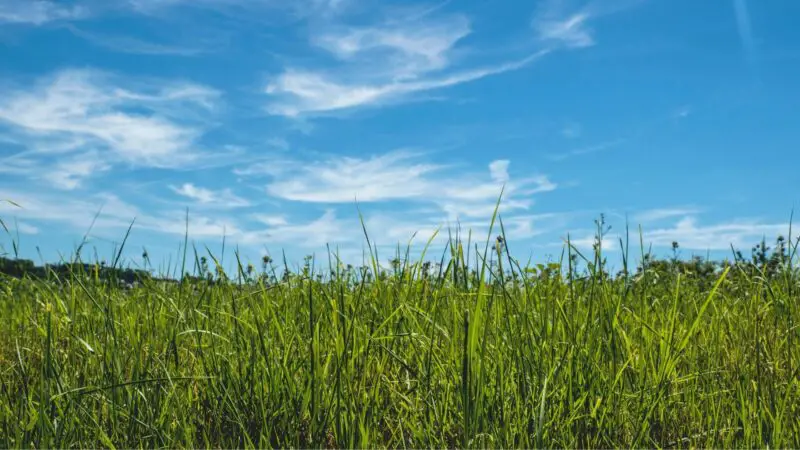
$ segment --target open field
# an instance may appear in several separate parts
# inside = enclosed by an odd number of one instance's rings
[[[70,266],[68,270],[50,270],[43,278],[2,276],[0,287],[0,447],[147,447],[399,447],[800,447],[800,330],[800,276],[791,236],[770,253],[760,248],[749,258],[723,264],[645,258],[641,266],[616,275],[605,272],[602,254],[583,255],[566,245],[561,263],[528,267],[507,254],[503,239],[474,243],[453,239],[444,254],[429,255],[433,263],[407,261],[402,255],[388,271],[379,269],[374,258],[362,267],[342,267],[330,259],[309,261],[299,273],[283,274],[281,265],[266,260],[263,268],[228,275],[223,282],[197,258],[186,265],[210,274],[181,282],[145,278],[133,288],[116,282],[98,266]],[[633,238],[626,254],[642,252]],[[214,267],[211,256],[202,262]]]

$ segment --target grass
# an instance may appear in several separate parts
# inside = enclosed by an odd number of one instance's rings
[[[791,237],[787,256],[776,266],[759,259],[722,264],[707,270],[688,264],[644,258],[641,267],[615,275],[607,273],[601,250],[586,256],[567,243],[560,263],[527,267],[508,254],[504,238],[476,244],[453,235],[437,264],[398,258],[391,271],[380,269],[375,254],[363,268],[342,267],[331,253],[328,267],[310,259],[298,273],[250,275],[242,268],[228,280],[189,278],[176,282],[146,277],[137,287],[125,288],[77,265],[68,273],[0,278],[0,447],[125,447],[337,447],[466,447],[800,447],[800,332],[797,325],[800,278]]]

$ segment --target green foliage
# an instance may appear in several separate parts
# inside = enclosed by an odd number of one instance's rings
[[[439,262],[412,262],[399,251],[389,270],[381,269],[374,254],[368,267],[341,266],[334,254],[325,270],[310,257],[298,273],[276,273],[271,257],[263,257],[261,270],[240,264],[239,275],[227,276],[213,256],[195,258],[195,275],[176,282],[99,265],[69,264],[36,269],[30,261],[0,259],[0,329],[0,448],[184,447],[412,447],[581,447],[800,447],[800,338],[797,324],[800,277],[793,256],[798,246],[782,239],[771,253],[764,244],[750,258],[726,262],[656,258],[644,253],[640,267],[609,276],[599,244],[588,258],[567,244],[562,262],[526,267],[509,254],[503,234],[475,258],[473,243],[453,236]],[[132,287],[108,281],[131,277],[139,283]],[[598,220],[598,243],[606,229]]]
[[[114,281],[125,284],[132,284],[151,277],[150,273],[144,270],[108,267],[103,261],[97,264],[80,263],[76,262],[55,264],[44,266],[36,266],[33,261],[22,259],[12,259],[0,256],[0,274],[16,278],[29,277],[41,280],[56,280],[77,274],[96,276],[99,280]]]

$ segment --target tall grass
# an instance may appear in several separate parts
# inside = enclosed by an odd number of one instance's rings
[[[800,282],[791,238],[789,263],[768,272],[765,265],[739,261],[702,274],[644,260],[641,269],[627,268],[628,243],[623,243],[624,271],[615,277],[607,273],[600,245],[588,256],[567,243],[560,263],[528,267],[509,255],[500,219],[491,223],[500,237],[478,245],[453,235],[438,265],[399,257],[393,271],[382,270],[373,251],[369,265],[359,268],[341,267],[335,254],[328,254],[329,268],[309,259],[300,272],[279,277],[250,277],[242,267],[229,281],[186,279],[177,283],[152,278],[129,290],[98,276],[99,271],[75,270],[64,276],[0,278],[0,447],[396,447],[800,447],[800,355],[797,323]]]

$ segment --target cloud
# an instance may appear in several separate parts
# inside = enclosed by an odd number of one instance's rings
[[[45,178],[58,187],[67,190],[71,190],[79,187],[83,179],[87,178],[94,174],[108,170],[112,167],[107,164],[94,153],[90,152],[91,153],[79,154],[69,159],[61,160],[55,163],[54,167],[45,174]]]
[[[207,51],[203,48],[188,46],[172,45],[148,41],[126,36],[118,36],[107,34],[99,34],[86,31],[73,26],[67,25],[66,28],[75,35],[90,42],[91,44],[118,52],[135,54],[169,56],[195,56]]]
[[[233,194],[230,189],[225,189],[221,191],[214,191],[200,187],[198,187],[191,183],[185,183],[178,187],[170,185],[169,188],[174,192],[180,195],[196,201],[198,204],[206,206],[214,206],[228,208],[237,208],[250,206],[250,202]]]
[[[84,232],[88,229],[97,213],[102,212],[95,223],[96,229],[123,229],[128,226],[133,219],[140,215],[138,209],[131,205],[122,201],[116,195],[104,194],[93,195],[87,198],[77,198],[59,193],[43,193],[27,191],[15,191],[0,189],[0,198],[8,198],[19,204],[22,208],[12,208],[7,205],[0,204],[0,214],[5,214],[29,220],[33,220],[63,224]]]
[[[336,16],[348,10],[353,0],[294,0],[290,1],[280,0],[124,0],[124,6],[139,14],[155,17],[171,19],[175,10],[180,9],[185,13],[192,10],[211,11],[216,15],[234,19],[241,23],[252,22],[269,22],[277,16],[287,16],[291,20],[313,19],[318,20]]]
[[[592,251],[596,242],[595,236],[590,234],[582,238],[570,238],[569,243],[574,247],[582,251]],[[606,235],[601,242],[601,250],[604,252],[612,252],[620,250],[620,243],[618,235]],[[565,237],[562,245],[566,245],[567,241]],[[591,259],[591,256],[584,253],[584,256]]]
[[[290,147],[288,141],[282,138],[276,138],[271,138],[266,141],[267,144],[271,147],[273,147],[282,150],[288,150]]]
[[[0,198],[11,198],[22,207],[13,209],[5,205],[0,205],[0,213],[36,222],[65,225],[79,233],[84,233],[92,226],[92,235],[113,238],[117,237],[133,222],[135,232],[142,230],[164,235],[183,236],[186,231],[185,212],[180,210],[160,211],[145,211],[113,194],[100,193],[79,198],[59,192],[32,192],[12,191],[0,189]],[[245,234],[239,224],[225,217],[216,218],[190,212],[189,231],[192,238],[221,238],[223,234],[241,236]]]
[[[504,183],[509,180],[508,168],[510,164],[510,160],[496,160],[489,164],[490,175],[492,179],[496,182]]]
[[[245,236],[245,242],[254,243],[270,243],[284,245],[295,245],[300,247],[322,249],[326,244],[354,242],[358,236],[353,232],[359,228],[354,227],[352,223],[346,226],[344,222],[338,219],[334,210],[327,210],[320,217],[309,222],[301,224],[274,223],[264,231],[250,234]]]
[[[571,48],[580,48],[593,46],[595,42],[590,29],[586,26],[591,16],[589,7],[577,12],[567,12],[565,1],[545,0],[540,3],[531,25],[539,38],[544,43]]]
[[[541,51],[515,60],[478,67],[466,68],[464,62],[456,57],[458,44],[471,33],[470,21],[462,15],[435,15],[431,10],[413,20],[403,20],[402,16],[388,22],[366,26],[348,26],[334,23],[323,26],[310,39],[312,44],[328,53],[333,61],[323,68],[303,68],[289,65],[279,74],[271,78],[264,91],[269,97],[267,109],[272,114],[294,117],[399,101],[416,93],[449,87],[524,67],[547,52]]]
[[[110,239],[117,238],[134,222],[133,235],[137,235],[143,231],[164,236],[183,237],[186,232],[186,213],[180,210],[154,211],[150,208],[144,211],[112,194],[102,193],[79,199],[59,193],[30,193],[0,189],[0,198],[11,198],[23,208],[14,208],[0,203],[0,213],[5,217],[21,218],[44,223],[65,225],[76,232],[76,236],[81,235],[91,228],[91,237]],[[219,216],[189,212],[188,232],[190,239],[215,240],[226,236],[231,242],[252,247],[270,244],[276,244],[293,249],[301,248],[322,250],[327,243],[352,243],[360,241],[362,237],[357,220],[341,221],[332,210],[327,210],[318,217],[304,222],[290,223],[283,218],[275,217],[252,224],[227,215]]]
[[[25,24],[29,24],[38,26],[46,23],[55,21],[79,19],[86,17],[89,13],[88,9],[81,5],[66,5],[60,2],[45,0],[0,0],[0,23],[3,22]]]
[[[733,4],[736,18],[738,32],[742,47],[749,62],[753,63],[755,56],[755,46],[749,12],[747,4],[747,0],[733,0]]]
[[[586,155],[603,151],[614,148],[628,141],[628,138],[621,138],[605,142],[593,145],[578,148],[561,153],[546,155],[547,158],[554,161],[560,161],[579,156]]]
[[[114,165],[123,164],[134,167],[180,168],[202,161],[205,155],[197,150],[197,141],[208,125],[206,117],[213,112],[220,93],[206,87],[187,83],[168,83],[155,86],[123,79],[101,72],[86,70],[64,70],[24,88],[5,90],[0,98],[0,132],[3,126],[24,151],[16,155],[17,169],[27,168],[32,179],[49,172],[46,177],[63,187],[74,188],[85,178]],[[30,162],[39,162],[39,167],[32,166]]]
[[[671,226],[651,229],[643,228],[642,239],[645,248],[652,246],[656,248],[670,248],[673,242],[678,242],[681,248],[702,251],[729,251],[732,245],[735,249],[749,248],[764,238],[769,240],[788,232],[790,224],[770,223],[756,220],[736,219],[720,223],[705,225],[701,225],[694,216],[688,215],[683,217]],[[609,234],[604,239],[603,246],[604,250],[619,250],[619,239],[625,237],[618,234]],[[589,234],[585,237],[573,240],[573,244],[581,248],[590,249],[594,241],[593,235]],[[654,212],[654,216],[667,216],[674,217],[673,211],[665,211],[661,214]],[[631,236],[631,241],[636,248],[639,244],[638,236]]]
[[[590,47],[596,44],[592,29],[588,27],[588,23],[606,16],[620,12],[642,4],[646,0],[605,0],[601,1],[583,0],[541,0],[532,20],[531,25],[539,40],[547,45],[570,49],[574,49]],[[573,7],[576,3],[580,4],[579,8]]]
[[[240,175],[258,176],[263,175],[270,178],[265,190],[272,196],[283,200],[312,203],[338,204],[360,202],[383,202],[400,200],[420,204],[437,206],[439,211],[452,219],[460,217],[490,217],[504,185],[505,189],[501,211],[524,210],[532,206],[532,195],[554,190],[557,186],[544,175],[535,175],[519,179],[512,178],[509,173],[510,161],[498,160],[489,163],[489,176],[466,172],[453,174],[449,165],[428,163],[421,160],[421,154],[400,150],[367,158],[333,156],[313,162],[287,160],[265,163],[257,167],[265,170],[260,173],[253,167],[238,171]]]
[[[9,198],[19,203],[22,209],[0,204],[0,216],[9,219],[22,219],[29,227],[48,229],[57,228],[68,233],[72,232],[77,239],[84,234],[94,222],[89,239],[118,239],[134,220],[133,235],[136,240],[145,235],[150,243],[157,236],[177,238],[182,241],[186,228],[186,212],[178,208],[159,209],[158,205],[144,203],[141,207],[114,194],[104,193],[89,194],[78,197],[59,191],[31,191],[11,190],[0,187],[0,198]],[[233,215],[213,209],[189,208],[188,238],[202,242],[217,241],[225,235],[229,243],[251,250],[266,246],[287,249],[292,260],[303,255],[297,252],[324,251],[327,244],[334,248],[341,248],[351,263],[360,260],[358,249],[366,243],[360,220],[354,208],[346,208],[346,212],[337,211],[337,205],[326,205],[318,216],[290,217],[281,210],[255,212]],[[393,208],[381,209],[372,204],[361,207],[371,242],[380,248],[382,255],[390,255],[397,244],[404,246],[414,236],[414,247],[417,251],[433,234],[437,228],[441,228],[439,238],[433,241],[432,251],[440,251],[446,242],[448,228],[460,227],[465,237],[468,229],[472,231],[473,240],[482,240],[487,236],[491,210],[487,216],[475,214],[459,218],[458,222],[438,209],[433,212],[412,208],[400,210]],[[513,209],[502,218],[508,238],[513,241],[526,239],[554,229],[553,224],[559,220],[558,214],[516,214]],[[195,188],[182,189],[211,202],[215,197]],[[492,234],[500,234],[499,223]]]
[[[703,250],[729,250],[732,244],[734,248],[750,247],[764,237],[768,239],[773,238],[789,230],[789,224],[771,224],[753,220],[740,220],[711,225],[699,225],[694,217],[688,216],[683,218],[670,228],[663,228],[645,231],[645,245],[651,243],[655,246],[670,246],[674,240],[683,248]]]
[[[435,7],[409,18],[401,16],[379,24],[351,26],[328,22],[314,25],[314,33],[310,38],[312,44],[328,53],[332,63],[314,68],[288,64],[283,71],[271,77],[265,88],[268,99],[266,108],[269,113],[290,117],[319,114],[402,101],[419,93],[445,88],[520,69],[556,49],[594,46],[592,32],[586,27],[589,20],[612,12],[612,7],[605,4],[600,9],[591,2],[576,12],[568,12],[561,2],[544,0],[535,14],[532,25],[541,44],[538,51],[529,50],[526,55],[502,62],[476,64],[466,59],[470,49],[461,43],[473,32],[470,22],[465,16],[439,13]],[[623,9],[619,4],[614,9]]]
[[[424,197],[430,190],[427,175],[441,169],[439,165],[412,162],[416,154],[404,151],[396,151],[367,159],[348,157],[331,157],[327,160],[310,163],[295,161],[287,161],[280,165],[271,165],[273,179],[267,186],[267,192],[276,197],[287,200],[309,202],[329,203],[364,202],[418,198]]]
[[[285,217],[280,215],[276,216],[263,214],[253,214],[251,217],[255,220],[268,226],[281,226],[288,225],[288,221]]]
[[[15,223],[15,227],[20,233],[24,234],[33,235],[38,234],[40,230],[36,227],[32,225],[23,222]]]
[[[633,220],[638,223],[642,223],[653,222],[665,219],[692,215],[698,213],[700,210],[693,208],[661,208],[657,209],[652,209],[643,211],[638,213],[633,216]]]
[[[683,119],[691,115],[692,113],[692,109],[690,105],[684,105],[676,110],[673,115],[674,118],[679,119]]]
[[[371,241],[380,246],[404,245],[416,233],[415,242],[424,244],[440,226],[444,231],[435,244],[441,247],[446,239],[446,229],[460,224],[463,230],[471,229],[475,236],[486,234],[501,191],[505,187],[500,209],[508,236],[518,239],[527,239],[544,231],[537,222],[553,219],[550,214],[528,214],[535,195],[556,189],[556,185],[543,175],[534,175],[522,178],[514,177],[509,160],[496,160],[489,163],[481,174],[451,164],[427,162],[419,152],[400,150],[363,158],[338,156],[316,157],[314,162],[286,159],[266,162],[236,172],[245,177],[267,177],[266,192],[281,201],[321,204],[329,208],[346,204],[348,213],[343,220],[331,213],[317,226],[323,230],[322,236],[332,243],[355,245],[363,242],[361,225],[356,215],[355,202],[359,202]],[[300,236],[294,228],[284,229],[288,222],[284,215],[253,215],[254,219],[272,229],[260,237],[268,242],[273,236],[295,230],[296,239]],[[322,242],[323,238],[317,237],[307,244]],[[403,203],[402,209],[396,206],[398,201]]]
[[[395,100],[414,93],[443,88],[477,80],[489,76],[522,68],[548,53],[546,49],[521,59],[507,63],[475,69],[456,72],[438,77],[425,78],[414,81],[386,81],[376,84],[339,82],[334,77],[322,73],[290,70],[283,73],[267,86],[266,93],[280,99],[269,103],[267,109],[272,114],[295,117],[305,113],[316,113],[340,110]]]
[[[327,50],[341,60],[350,61],[359,61],[368,65],[370,59],[376,56],[384,60],[385,66],[377,68],[388,73],[382,74],[395,80],[415,79],[424,73],[445,68],[449,63],[449,53],[455,44],[471,32],[469,22],[465,17],[459,15],[445,18],[439,21],[426,22],[410,27],[406,24],[381,27],[348,27],[336,32],[328,32],[314,38],[316,45]]]

